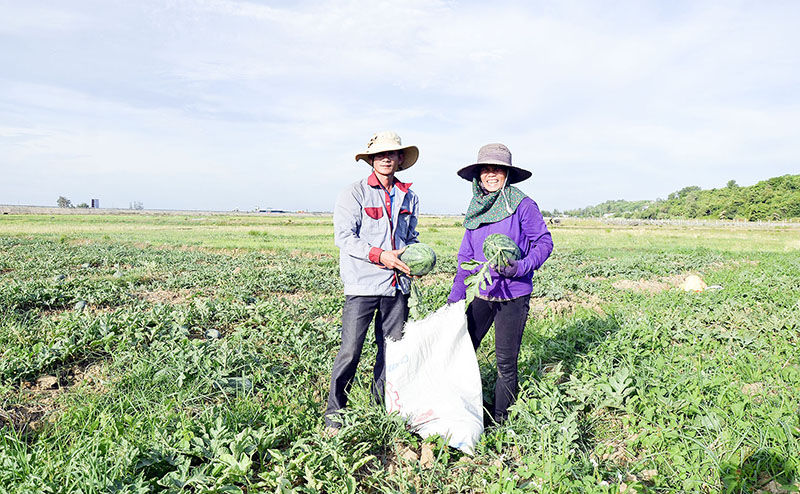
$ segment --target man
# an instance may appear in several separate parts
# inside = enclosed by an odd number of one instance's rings
[[[402,183],[394,177],[396,172],[410,168],[418,159],[419,151],[416,146],[402,146],[400,137],[395,132],[379,132],[371,138],[365,151],[355,156],[356,161],[362,160],[372,166],[372,172],[368,177],[345,188],[337,199],[334,211],[335,243],[340,250],[340,273],[344,286],[345,302],[342,315],[342,341],[333,366],[329,396],[325,414],[326,434],[335,435],[342,423],[337,413],[346,407],[348,393],[354,377],[369,326],[374,317],[375,339],[378,351],[373,374],[372,393],[375,403],[383,403],[385,373],[384,340],[387,336],[398,340],[402,335],[402,327],[408,316],[409,267],[398,258],[408,244],[417,243],[418,197],[410,188],[411,183]]]

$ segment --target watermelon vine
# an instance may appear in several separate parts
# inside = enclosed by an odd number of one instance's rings
[[[495,233],[497,234],[490,234],[484,241],[482,248],[486,261],[471,260],[460,264],[461,268],[466,270],[471,271],[480,266],[478,271],[470,275],[465,279],[466,291],[466,302],[465,307],[468,307],[474,298],[478,295],[480,290],[491,286],[493,282],[490,271],[490,267],[500,265],[508,266],[508,259],[518,260],[521,256],[521,251],[511,238],[503,234]]]
[[[415,320],[422,319],[424,312],[422,306],[422,299],[420,291],[417,285],[414,281],[414,277],[420,277],[430,272],[436,264],[436,255],[432,248],[425,244],[421,243],[416,243],[408,246],[400,256],[400,259],[409,267],[411,276],[410,294],[408,303],[410,319]]]

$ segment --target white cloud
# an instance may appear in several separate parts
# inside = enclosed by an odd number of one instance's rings
[[[6,12],[4,20],[0,25],[0,34],[18,36],[27,36],[49,32],[77,31],[84,27],[88,24],[86,16],[82,12],[56,7],[19,3],[15,5],[0,5],[0,9]]]
[[[732,178],[743,184],[798,170],[800,109],[797,23],[800,7],[793,2],[752,5],[709,2],[536,3],[311,1],[262,3],[227,0],[184,0],[176,2],[102,2],[7,4],[4,17],[15,19],[0,29],[9,42],[0,45],[0,63],[9,68],[0,81],[0,167],[14,167],[17,181],[0,184],[0,196],[34,203],[39,190],[27,186],[42,169],[57,184],[77,175],[89,186],[97,175],[126,177],[112,189],[125,196],[125,185],[142,189],[167,177],[188,185],[147,198],[146,205],[172,207],[228,209],[263,204],[266,195],[274,207],[330,210],[338,188],[369,171],[352,159],[373,132],[392,128],[422,149],[421,163],[400,177],[414,182],[427,212],[463,211],[470,190],[454,171],[473,160],[479,146],[490,141],[507,142],[519,164],[532,168],[535,178],[523,188],[536,196],[542,207],[565,209],[617,198],[655,198],[693,183],[706,187],[720,186]],[[286,183],[301,185],[303,192],[287,191]],[[216,193],[197,195],[195,191],[205,186]]]

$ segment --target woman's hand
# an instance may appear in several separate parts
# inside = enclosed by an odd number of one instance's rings
[[[511,259],[507,260],[508,265],[504,266],[494,266],[494,269],[501,275],[505,277],[510,278],[516,277],[519,269],[518,261]]]
[[[409,276],[410,272],[410,268],[398,258],[404,252],[405,248],[401,249],[391,250],[385,250],[381,252],[379,260],[381,264],[391,269],[397,269]]]

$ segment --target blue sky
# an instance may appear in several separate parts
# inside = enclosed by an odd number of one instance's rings
[[[394,130],[421,150],[420,162],[397,177],[414,183],[424,213],[459,213],[465,211],[471,189],[454,172],[473,161],[481,144],[503,141],[512,151],[515,164],[533,171],[533,177],[519,186],[545,209],[569,209],[613,199],[656,199],[689,185],[723,187],[730,178],[745,185],[800,170],[800,1],[553,2],[366,1],[235,1],[231,0],[115,1],[0,1],[0,204],[54,205],[59,195],[78,203],[99,197],[102,207],[125,207],[138,200],[148,209],[248,210],[265,207],[330,212],[339,189],[369,174],[368,166],[353,159],[375,131]]]

